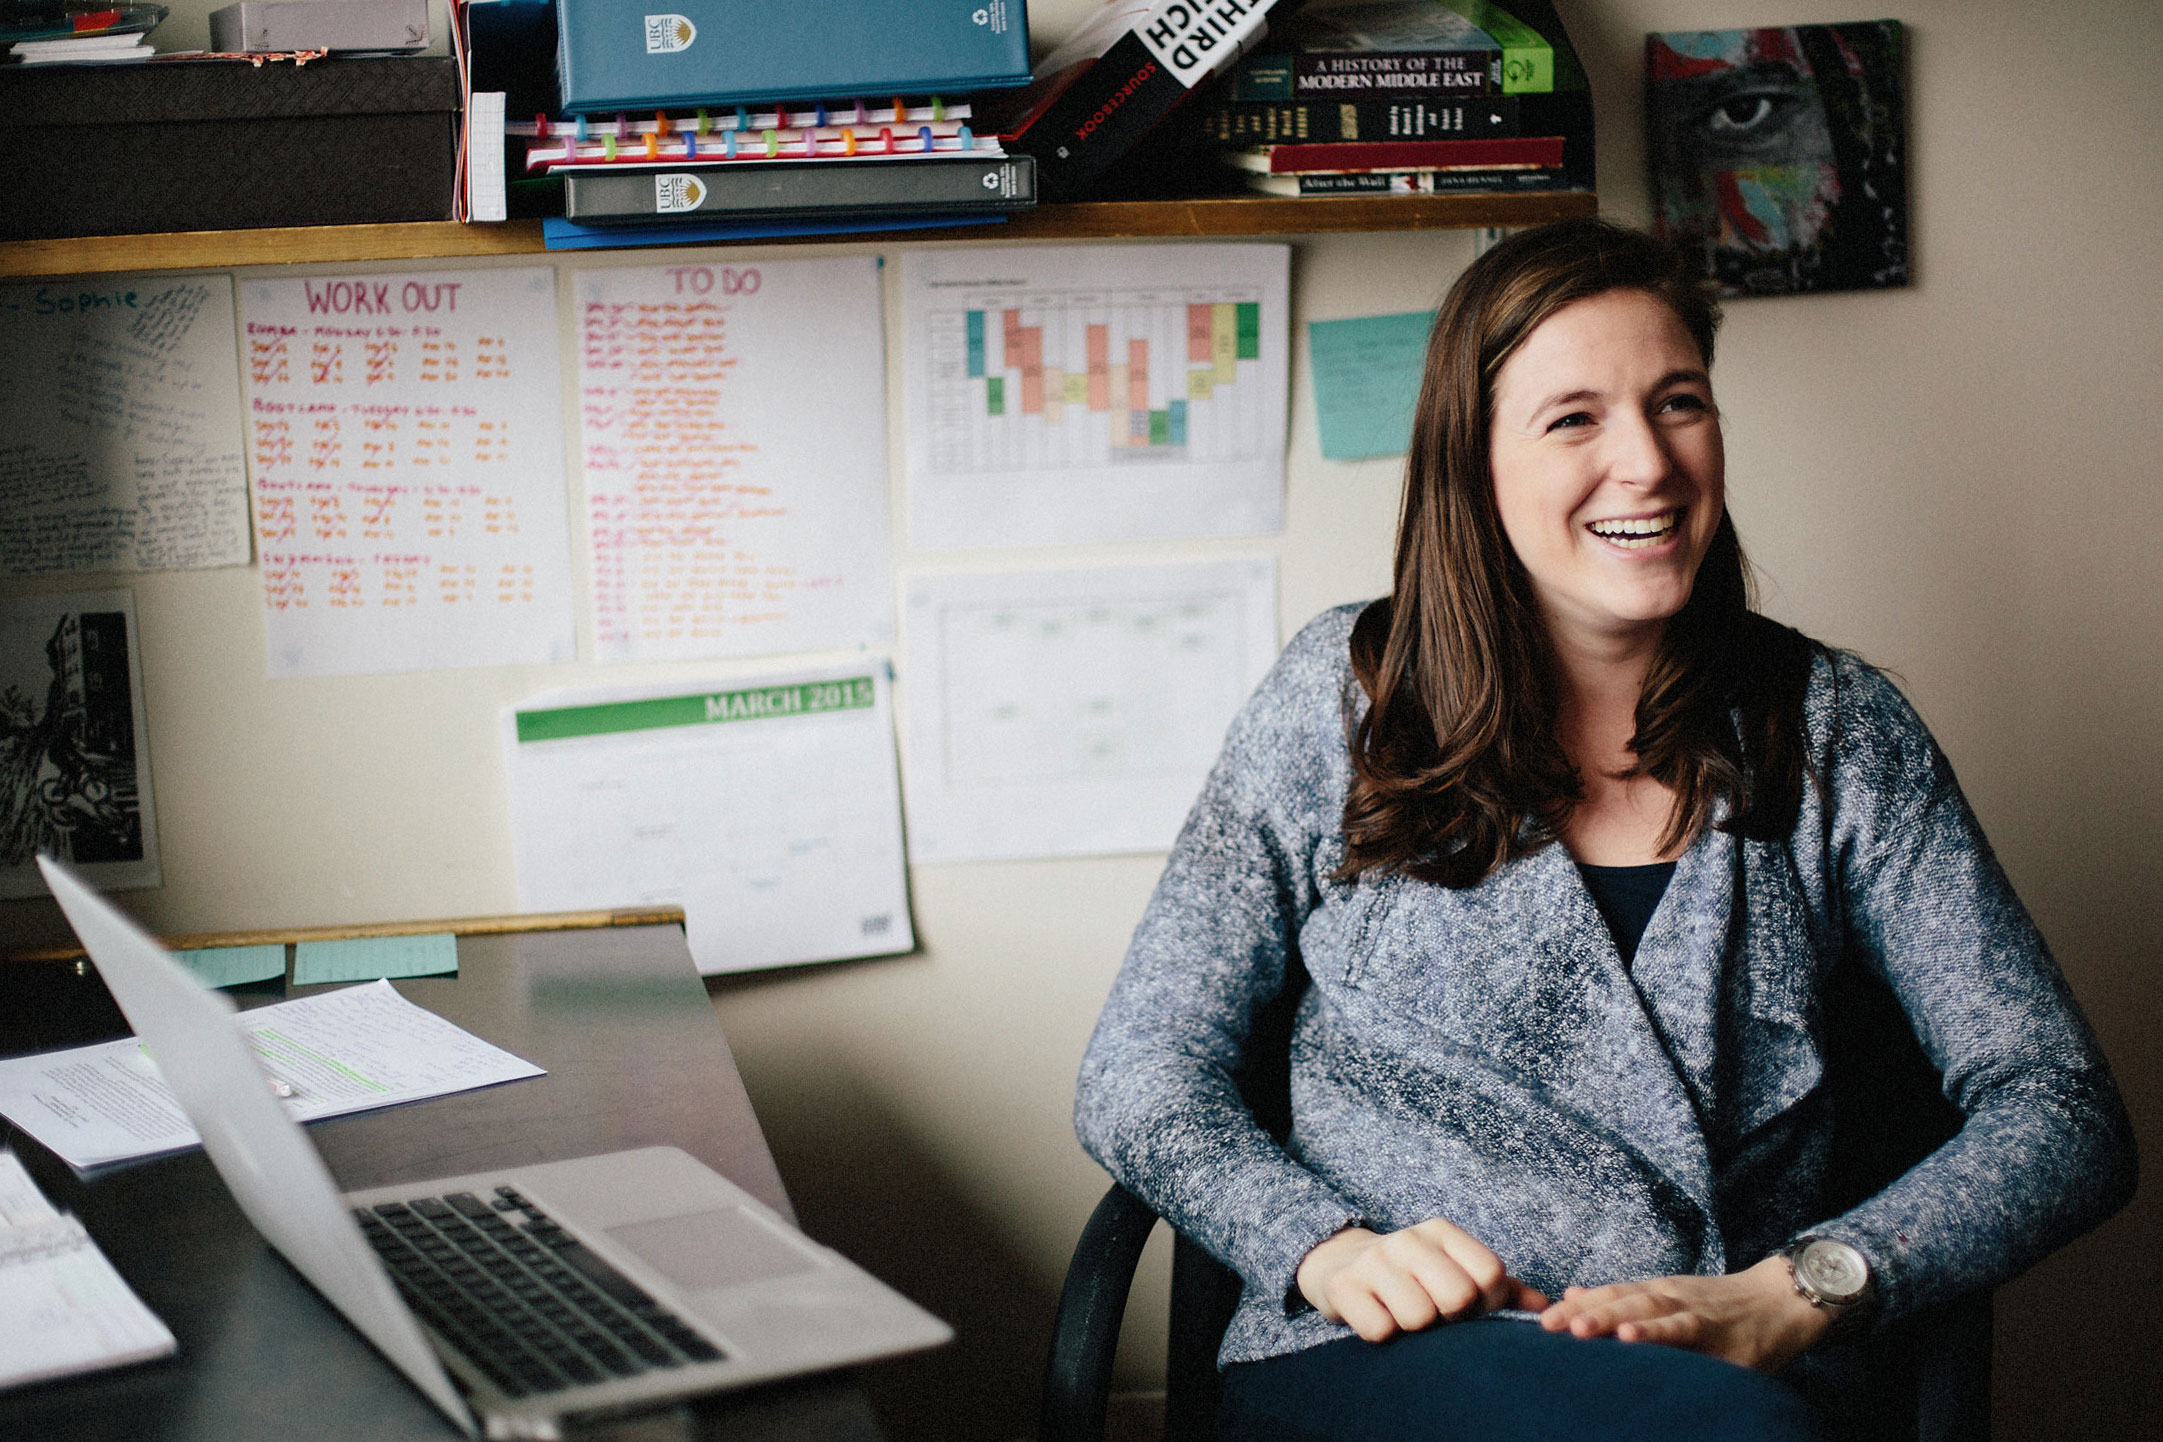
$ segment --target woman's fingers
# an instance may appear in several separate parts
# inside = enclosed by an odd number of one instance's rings
[[[1471,1285],[1483,1310],[1507,1305],[1512,1291],[1506,1266],[1500,1257],[1470,1234],[1445,1219],[1436,1218],[1408,1230],[1410,1234],[1436,1247]]]
[[[1397,1328],[1406,1331],[1421,1330],[1431,1325],[1446,1313],[1442,1302],[1433,1296],[1425,1279],[1414,1271],[1387,1267],[1376,1269],[1378,1273],[1371,1281],[1375,1294],[1387,1308]]]
[[[1650,1343],[1695,1349],[1705,1338],[1706,1320],[1694,1312],[1680,1311],[1639,1321],[1624,1322],[1615,1328],[1614,1334],[1620,1341]]]
[[[1381,1342],[1395,1334],[1397,1326],[1393,1315],[1372,1290],[1358,1286],[1341,1277],[1332,1281],[1330,1302],[1337,1319],[1368,1342]]]
[[[1436,1323],[1500,1307],[1545,1308],[1548,1299],[1511,1275],[1496,1254],[1454,1224],[1437,1219],[1382,1236],[1362,1228],[1347,1228],[1315,1247],[1301,1263],[1296,1280],[1303,1295],[1329,1320],[1342,1322],[1368,1341],[1382,1341],[1400,1331],[1418,1331]]]
[[[1622,1283],[1590,1289],[1568,1288],[1562,1301],[1547,1309],[1540,1320],[1550,1330],[1567,1330],[1579,1337],[1606,1336],[1625,1324],[1640,1323],[1675,1312],[1681,1307],[1680,1300],[1655,1285],[1644,1283]]]

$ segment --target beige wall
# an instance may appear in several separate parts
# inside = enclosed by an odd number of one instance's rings
[[[1733,304],[1716,378],[1729,426],[1731,501],[1776,613],[1896,670],[1948,748],[1989,831],[2104,1035],[2153,1160],[2163,1154],[2163,1026],[2150,969],[2163,919],[2163,676],[2157,411],[2163,399],[2163,110],[2163,12],[2151,3],[1924,0],[1910,6],[1915,286],[1899,292]],[[1071,1077],[1094,1014],[1160,862],[1146,856],[1049,863],[918,867],[912,877],[921,951],[909,957],[715,983],[715,1000],[807,1224],[956,1321],[962,1340],[940,1355],[884,1369],[873,1381],[897,1437],[995,1439],[1028,1432],[1046,1323],[1068,1247],[1104,1182],[1067,1130]],[[467,914],[514,907],[495,717],[500,704],[554,684],[728,675],[747,665],[484,669],[408,677],[268,682],[252,570],[135,577],[167,886],[127,899],[152,926],[173,931]],[[2161,1426],[2158,1213],[2150,1191],[2128,1213],[2000,1294],[1999,1436],[2125,1436]],[[1295,347],[1287,530],[1253,542],[1057,549],[1004,559],[1065,562],[1270,552],[1281,560],[1284,627],[1385,585],[1395,465],[1320,461],[1301,344]],[[1564,13],[1597,87],[1605,209],[1643,218],[1637,79],[1643,31],[1849,17],[1733,3],[1565,0]],[[1294,321],[1427,307],[1471,254],[1463,235],[1382,235],[1299,240],[1294,265]],[[1137,1300],[1128,1385],[1149,1386],[1161,1343],[1162,1271],[1154,1263]],[[52,932],[49,907],[0,905],[0,935]],[[1037,0],[1039,34],[1070,29],[1091,0]],[[181,45],[210,5],[185,3],[161,42]],[[902,572],[941,560],[908,551],[896,533]]]

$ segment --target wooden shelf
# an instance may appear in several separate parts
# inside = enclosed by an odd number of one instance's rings
[[[1090,239],[1261,235],[1527,226],[1597,212],[1597,196],[1582,191],[1504,195],[1312,198],[1225,197],[1181,200],[1114,201],[1045,205],[998,225],[808,237],[731,244],[803,244],[963,239],[989,244],[1018,239]],[[28,278],[132,271],[538,254],[545,252],[540,221],[516,221],[489,226],[438,222],[215,231],[0,242],[0,278]]]
[[[159,938],[169,950],[298,943],[310,941],[423,935],[449,932],[462,936],[629,927],[685,923],[681,907],[664,905],[589,911],[506,915],[440,920],[423,920],[320,927],[173,935]],[[0,955],[0,962],[66,961],[83,957],[82,947],[71,942],[25,948]]]

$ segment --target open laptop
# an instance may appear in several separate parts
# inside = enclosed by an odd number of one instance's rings
[[[126,917],[59,863],[39,857],[47,884],[243,1210],[264,1237],[461,1430],[494,1438],[557,1438],[566,1417],[644,1410],[696,1394],[896,1355],[950,1341],[951,1329],[842,1257],[806,1238],[770,1209],[679,1149],[649,1148],[339,1195],[315,1147],[277,1101],[224,996],[206,989]]]

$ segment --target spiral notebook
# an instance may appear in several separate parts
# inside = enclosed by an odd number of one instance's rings
[[[76,1219],[52,1208],[12,1152],[0,1151],[0,1388],[171,1355],[177,1346],[171,1333],[127,1285]]]

